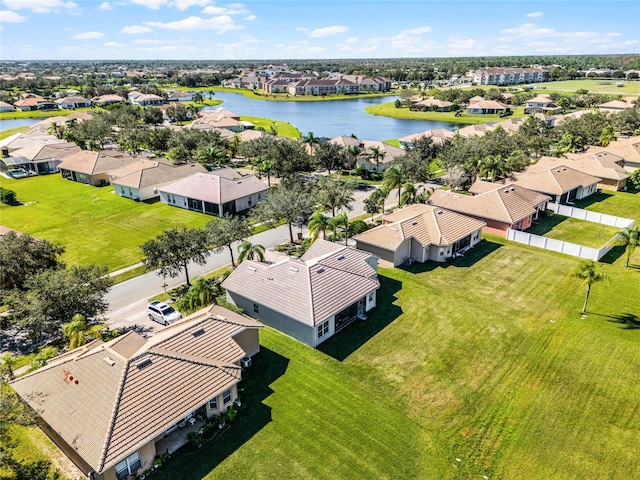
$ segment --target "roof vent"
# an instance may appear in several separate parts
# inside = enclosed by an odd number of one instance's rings
[[[299,271],[299,269],[295,267],[290,266],[289,269],[289,271],[294,272],[294,273]]]
[[[343,255],[341,255],[337,257],[337,260],[342,260],[346,257]]]
[[[413,221],[412,224],[413,226],[414,224],[414,226],[418,224],[418,222],[417,221]]]
[[[136,367],[140,370],[141,370],[151,365],[152,363],[151,359],[147,358],[135,364]]]
[[[321,267],[322,268],[320,268],[315,272],[319,274],[324,272],[325,270],[325,269]]]
[[[193,338],[198,337],[204,334],[205,332],[204,328],[201,328],[193,332],[192,331]]]
[[[103,360],[105,362],[111,366],[114,366],[116,362],[112,358],[108,357],[104,357]]]
[[[222,315],[218,314],[216,314],[215,317],[218,320],[225,321],[228,319]]]
[[[258,270],[254,267],[248,267],[249,270],[255,272]]]
[[[388,228],[392,231],[398,231],[398,229],[394,227],[390,227]]]
[[[443,212],[443,210],[439,210],[435,213],[438,215],[441,215]]]

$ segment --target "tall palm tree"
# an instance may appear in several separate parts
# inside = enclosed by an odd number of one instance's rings
[[[61,139],[64,128],[63,126],[54,121],[50,125],[47,131],[48,134],[51,135],[55,136],[56,138]]]
[[[598,272],[596,263],[590,260],[588,261],[582,261],[576,265],[570,274],[571,276],[582,280],[581,284],[586,286],[586,294],[582,312],[584,315],[587,311],[587,306],[591,288],[594,283],[609,281],[609,277],[604,273]]]
[[[604,127],[599,137],[600,144],[604,147],[608,146],[610,142],[617,140],[617,136],[616,135],[613,126],[609,125],[609,126]]]
[[[331,228],[334,233],[334,237],[336,236],[338,227],[343,227],[345,232],[345,245],[347,245],[348,237],[349,222],[348,217],[346,212],[342,211],[337,215],[333,217],[329,221],[329,228]]]
[[[203,97],[202,93],[198,92],[197,92],[193,94],[192,99],[195,103],[203,103],[204,98]]]
[[[506,163],[504,159],[499,155],[488,155],[481,161],[479,171],[480,176],[485,177],[490,177],[492,182],[495,182],[497,178],[502,177],[506,169]]]
[[[264,253],[265,249],[262,245],[256,244],[252,244],[249,240],[244,240],[240,245],[238,249],[239,250],[238,263],[240,263],[246,259],[251,260],[257,260],[264,263]]]
[[[358,145],[350,145],[346,147],[346,151],[347,155],[351,158],[351,168],[355,168],[356,164],[357,158],[360,154],[362,150]]]
[[[206,146],[197,152],[197,159],[203,166],[207,167],[212,168],[213,166],[226,164],[227,159],[227,155],[223,150],[218,147],[212,146]]]
[[[256,166],[257,166],[258,171],[267,175],[268,185],[270,188],[270,175],[273,170],[275,166],[274,162],[270,160],[266,160],[258,159],[259,161]]]
[[[309,218],[308,227],[311,237],[312,242],[316,240],[321,231],[323,235],[323,239],[326,239],[326,231],[330,224],[330,219],[326,217],[321,209],[317,209]]]
[[[369,149],[369,153],[367,155],[367,159],[368,159],[373,161],[376,167],[376,171],[378,170],[379,162],[385,157],[385,153],[381,151],[380,147],[374,146]]]
[[[403,206],[402,205],[402,189],[406,176],[403,167],[399,165],[392,165],[385,171],[384,176],[383,185],[386,190],[391,190],[398,187],[398,194],[399,207]]]
[[[310,156],[315,154],[315,145],[319,145],[319,141],[318,138],[314,135],[312,131],[310,131],[305,135],[303,135],[302,139],[303,143],[305,143],[309,145],[310,152]]]
[[[626,257],[626,262],[625,267],[629,266],[630,259],[636,249],[640,244],[640,229],[639,225],[634,227],[626,227],[622,229],[610,243],[610,245],[625,247]]]
[[[68,338],[69,342],[69,348],[74,349],[85,344],[88,336],[92,336],[98,338],[102,338],[100,331],[103,327],[102,325],[87,325],[85,317],[81,314],[75,314],[72,318],[71,322],[62,325],[62,331],[64,336]]]

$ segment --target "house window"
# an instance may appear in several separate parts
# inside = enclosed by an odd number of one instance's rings
[[[213,397],[209,402],[209,408],[213,410],[219,409],[218,408],[218,397]]]
[[[223,393],[223,404],[225,405],[231,402],[232,398],[231,388]]]
[[[141,461],[140,457],[139,452],[136,451],[131,455],[121,462],[116,465],[115,468],[117,479],[120,480],[125,478],[136,473],[136,472],[141,466]]]
[[[317,334],[318,338],[321,338],[329,333],[329,321],[325,321],[325,322],[317,326]]]
[[[259,313],[259,305],[254,303],[253,305],[253,309],[254,313]]]

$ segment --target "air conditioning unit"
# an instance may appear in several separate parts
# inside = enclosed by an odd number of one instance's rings
[[[244,357],[242,357],[240,361],[241,365],[243,368],[247,368],[251,366],[252,362],[252,360],[250,357],[246,356]]]

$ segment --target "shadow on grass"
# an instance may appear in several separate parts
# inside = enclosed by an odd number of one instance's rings
[[[532,226],[525,230],[528,234],[529,233],[542,236],[547,233],[551,231],[561,223],[569,218],[567,217],[555,214],[553,215],[546,215],[541,217],[535,221]]]
[[[397,294],[402,288],[401,282],[387,277],[379,277],[381,286],[377,293],[378,306],[366,314],[368,318],[364,321],[357,320],[319,346],[318,350],[340,361],[344,360],[381,331],[402,314],[401,308],[393,304]]]
[[[625,252],[625,247],[621,246],[615,246],[600,259],[599,262],[610,264],[612,264],[622,256]]]
[[[588,312],[589,316],[590,315],[607,318],[609,322],[620,324],[622,329],[631,330],[640,330],[640,318],[638,315],[626,312],[618,315],[608,315]]]
[[[594,204],[602,202],[608,199],[613,196],[613,194],[605,191],[603,191],[600,193],[592,194],[585,198],[575,201],[575,206],[578,208],[584,209]]]
[[[144,200],[140,203],[144,203],[150,205],[158,203],[161,201],[159,195],[158,197],[154,197],[149,199]]]
[[[271,408],[262,402],[274,392],[269,386],[285,373],[289,363],[288,359],[269,349],[261,346],[261,351],[252,358],[252,366],[243,372],[243,379],[239,386],[239,394],[242,406],[237,416],[228,429],[221,434],[214,431],[214,437],[208,440],[205,433],[205,443],[200,449],[188,444],[178,450],[158,470],[147,474],[147,478],[155,480],[200,479],[206,476],[219,464],[249,440],[270,422],[272,421]]]
[[[468,268],[472,266],[480,260],[503,246],[482,238],[481,242],[465,253],[464,256],[447,262],[440,262],[428,261],[424,263],[414,262],[409,266],[403,265],[397,268],[413,274],[418,274],[432,271],[439,268],[458,267]]]

